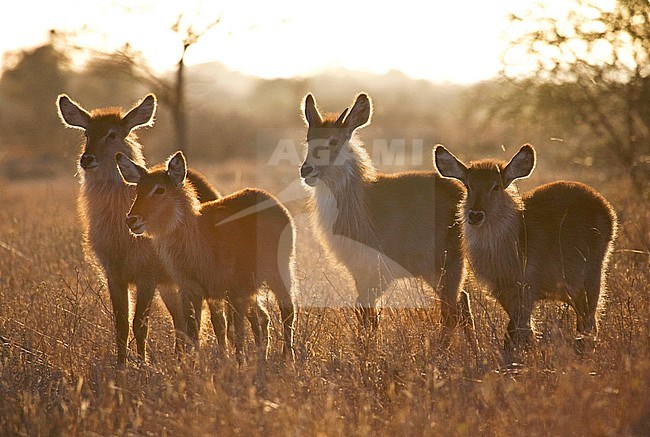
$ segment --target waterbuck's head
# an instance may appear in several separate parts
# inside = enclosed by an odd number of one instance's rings
[[[434,163],[440,174],[444,177],[456,179],[463,183],[467,191],[462,218],[473,227],[477,227],[487,222],[498,220],[506,213],[511,212],[513,205],[517,207],[518,197],[516,187],[511,183],[516,179],[528,177],[533,171],[536,160],[535,150],[531,145],[525,144],[509,162],[487,159],[472,162],[467,166],[444,147],[438,144],[434,151]]]
[[[136,186],[136,197],[132,206],[126,217],[126,223],[133,234],[140,235],[145,233],[149,236],[163,234],[173,231],[182,219],[182,207],[189,200],[190,204],[198,209],[198,203],[193,187],[186,187],[187,164],[183,153],[179,151],[169,158],[166,164],[156,166],[149,170],[130,159],[125,155],[119,152],[114,158],[117,162],[120,174],[127,184]]]
[[[349,113],[347,107],[340,115],[328,114],[322,116],[316,105],[314,97],[310,94],[306,96],[303,105],[303,112],[305,121],[308,127],[307,134],[307,153],[300,170],[301,177],[306,184],[313,187],[317,184],[319,180],[327,182],[341,177],[342,166],[349,160],[359,159],[357,151],[353,150],[350,140],[357,129],[369,125],[372,114],[372,101],[366,94],[362,93],[356,97]],[[367,159],[364,154],[363,159]]]
[[[89,112],[72,100],[66,94],[61,94],[57,100],[58,113],[64,124],[69,127],[83,130],[86,136],[79,162],[79,166],[86,173],[98,178],[120,178],[115,169],[115,153],[122,153],[139,162],[143,162],[140,145],[135,134],[135,130],[143,126],[152,126],[156,107],[156,97],[151,93],[125,114],[121,108],[102,108],[93,110]]]

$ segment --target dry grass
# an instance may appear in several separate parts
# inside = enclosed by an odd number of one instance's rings
[[[201,434],[334,435],[400,434],[405,435],[644,435],[650,428],[650,283],[649,263],[650,211],[618,183],[600,185],[620,213],[621,230],[610,272],[609,300],[600,326],[601,338],[594,356],[580,357],[573,351],[574,316],[566,306],[554,303],[542,305],[537,314],[540,341],[523,368],[504,372],[499,352],[506,318],[501,308],[471,281],[467,286],[472,298],[480,347],[478,355],[468,348],[462,334],[458,332],[449,352],[437,351],[438,309],[432,294],[424,291],[426,308],[404,308],[411,298],[423,299],[419,281],[406,281],[395,286],[383,312],[379,332],[373,336],[360,332],[349,304],[354,298],[349,279],[331,267],[312,238],[299,201],[290,205],[299,222],[298,246],[300,290],[296,335],[296,365],[282,366],[278,314],[273,306],[272,353],[267,367],[250,362],[240,370],[232,357],[219,356],[210,330],[204,325],[203,344],[198,356],[181,360],[174,354],[172,324],[157,298],[151,322],[148,363],[138,363],[133,352],[126,372],[116,372],[110,301],[99,277],[83,259],[75,210],[76,184],[71,178],[43,183],[27,182],[0,185],[0,336],[0,435],[197,435]],[[288,169],[261,177],[223,167],[205,170],[224,192],[246,185],[257,185],[278,192],[296,170]]]

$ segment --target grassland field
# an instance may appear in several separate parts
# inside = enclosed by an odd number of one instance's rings
[[[416,280],[402,281],[392,286],[383,302],[379,330],[372,335],[360,329],[351,305],[356,298],[350,277],[328,259],[311,232],[304,195],[286,203],[297,221],[298,311],[295,334],[296,362],[285,366],[281,357],[279,313],[271,297],[261,294],[272,314],[271,353],[266,366],[253,359],[239,369],[231,349],[226,357],[217,352],[216,342],[206,317],[202,329],[202,344],[196,356],[176,356],[171,319],[157,296],[150,320],[147,362],[138,362],[133,340],[127,370],[117,371],[110,299],[102,278],[84,256],[75,202],[79,188],[72,165],[54,179],[14,181],[0,180],[0,435],[437,435],[521,435],[650,436],[650,210],[623,177],[605,177],[599,169],[555,165],[542,154],[534,177],[522,184],[523,189],[564,177],[593,184],[612,202],[620,218],[619,235],[610,265],[606,305],[600,321],[599,341],[594,355],[582,356],[574,352],[575,316],[567,305],[555,302],[540,304],[536,312],[537,344],[522,367],[514,371],[504,369],[501,350],[507,315],[470,275],[465,285],[472,302],[480,351],[472,351],[461,332],[456,332],[449,352],[436,348],[441,327],[435,294]],[[240,161],[198,166],[224,194],[251,185],[279,193],[298,193],[297,168],[285,166],[265,167]],[[250,333],[246,346],[253,356],[253,339]]]

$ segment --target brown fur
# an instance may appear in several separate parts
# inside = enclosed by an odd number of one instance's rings
[[[605,273],[616,235],[617,219],[614,210],[604,197],[589,186],[576,182],[562,181],[546,184],[520,196],[512,180],[528,176],[534,168],[535,154],[532,146],[526,145],[509,163],[495,160],[483,160],[464,165],[441,146],[436,148],[435,160],[441,174],[459,179],[469,188],[459,207],[459,215],[463,223],[464,246],[472,269],[479,280],[485,283],[510,316],[506,345],[516,347],[531,341],[531,315],[535,301],[542,299],[558,299],[571,305],[577,313],[577,329],[583,339],[593,341],[597,333],[597,311],[605,290]],[[470,210],[475,214],[483,212],[484,218],[480,224],[470,224]],[[522,171],[512,171],[513,167],[522,166]]]
[[[137,185],[137,196],[129,214],[132,232],[142,233],[151,238],[163,261],[183,291],[191,291],[185,295],[186,314],[191,315],[193,300],[202,297],[228,300],[234,310],[235,344],[238,359],[243,360],[244,317],[248,316],[264,358],[267,352],[269,319],[267,313],[255,304],[258,290],[264,283],[272,290],[280,307],[284,331],[284,353],[286,357],[294,357],[292,348],[294,309],[292,297],[294,250],[294,225],[289,212],[269,193],[256,189],[246,189],[214,201],[199,205],[193,186],[184,182],[184,172],[178,173],[173,170],[181,163],[185,169],[184,158],[180,152],[169,160],[167,168],[159,166],[148,171],[122,156],[118,157],[121,172],[126,180]]]
[[[106,277],[115,319],[118,365],[125,365],[128,333],[128,287],[133,284],[137,290],[133,329],[139,356],[145,360],[145,344],[148,328],[148,315],[156,286],[160,286],[161,295],[172,316],[177,332],[185,330],[178,296],[173,287],[171,279],[162,266],[150,241],[132,236],[126,226],[125,218],[134,198],[134,191],[122,181],[115,162],[115,153],[119,151],[144,164],[142,149],[134,131],[140,126],[149,124],[155,110],[155,97],[149,96],[127,114],[119,108],[101,108],[88,112],[64,95],[60,95],[57,104],[62,121],[68,126],[84,130],[86,137],[82,150],[79,171],[81,187],[78,199],[78,209],[84,232],[84,244],[87,254],[96,259],[98,267]],[[209,200],[219,198],[219,193],[197,172],[191,171],[191,180],[199,187],[202,199]],[[213,320],[216,332],[223,332],[225,328],[223,318],[218,308],[213,305]],[[93,156],[92,160],[97,166],[85,170],[81,163]],[[131,122],[126,117],[140,117]]]
[[[377,327],[376,301],[394,279],[413,276],[423,278],[439,295],[442,302],[441,311],[444,325],[443,348],[448,345],[450,334],[462,315],[470,337],[472,324],[468,296],[463,291],[459,313],[458,299],[465,271],[460,242],[460,229],[455,220],[456,205],[460,201],[462,190],[459,184],[439,177],[435,172],[405,172],[394,174],[384,174],[377,172],[366,151],[354,135],[356,129],[366,125],[370,120],[371,106],[369,98],[362,94],[356,100],[347,117],[321,116],[311,95],[307,96],[304,107],[305,119],[308,125],[307,139],[308,152],[300,172],[306,184],[312,186],[312,216],[319,239],[337,261],[345,266],[354,279],[358,294],[357,305],[362,323]]]

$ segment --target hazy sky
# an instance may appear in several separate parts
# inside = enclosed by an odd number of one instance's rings
[[[352,0],[330,0],[317,3],[302,0],[250,1],[210,1],[188,0],[178,1],[124,0],[64,0],[48,1],[20,0],[4,4],[0,20],[0,52],[38,45],[46,40],[49,29],[83,31],[77,41],[85,45],[112,49],[128,42],[143,53],[154,67],[161,69],[171,68],[178,59],[180,48],[179,38],[169,29],[181,11],[198,29],[221,14],[222,22],[189,50],[186,59],[188,64],[217,60],[236,70],[265,77],[283,77],[312,74],[326,68],[339,67],[377,72],[399,69],[416,78],[467,83],[495,76],[499,69],[499,56],[508,42],[507,14],[529,2],[513,0],[493,1],[476,0],[452,1],[395,0],[388,2],[356,2]]]

